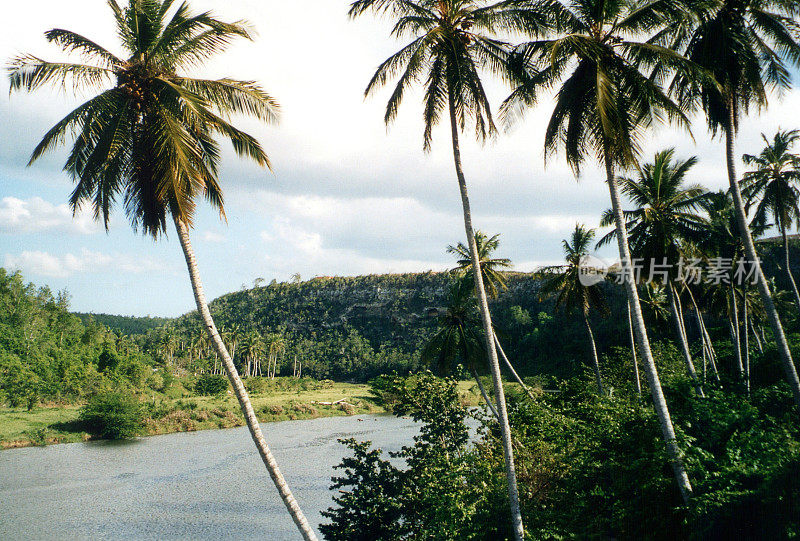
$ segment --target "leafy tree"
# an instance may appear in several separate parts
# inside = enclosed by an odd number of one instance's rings
[[[259,166],[269,166],[269,159],[256,139],[233,126],[226,118],[235,115],[249,116],[266,123],[277,121],[278,104],[255,83],[230,79],[208,80],[182,76],[183,70],[194,68],[227,48],[234,39],[252,37],[245,22],[226,23],[207,13],[193,15],[187,2],[173,8],[174,0],[130,0],[124,8],[115,0],[108,0],[127,59],[119,57],[89,39],[68,30],[54,29],[46,33],[47,39],[67,52],[80,52],[94,63],[88,64],[47,62],[29,54],[13,59],[10,69],[11,90],[33,91],[51,84],[101,91],[53,126],[33,152],[31,164],[63,141],[69,133],[78,133],[64,168],[77,184],[69,200],[74,211],[87,202],[107,228],[114,202],[120,197],[132,227],[156,239],[166,232],[168,216],[173,220],[187,264],[197,306],[207,332],[224,364],[262,459],[298,528],[306,539],[316,538],[282,476],[265,441],[248,396],[209,311],[189,235],[195,213],[197,197],[203,197],[224,216],[223,192],[218,180],[218,165],[221,155],[217,137],[229,140],[238,155],[254,160]]]
[[[136,397],[130,394],[119,392],[110,392],[93,396],[81,410],[79,418],[88,433],[98,437],[115,440],[132,438],[138,435],[144,427],[144,410]]]

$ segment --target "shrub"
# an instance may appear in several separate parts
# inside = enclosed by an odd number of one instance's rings
[[[134,395],[118,392],[110,392],[94,396],[81,410],[79,418],[87,431],[94,436],[114,440],[131,438],[137,436],[144,426],[144,409]]]
[[[228,388],[228,381],[223,375],[213,375],[207,374],[199,377],[194,386],[195,393],[207,396],[214,396],[224,393]]]

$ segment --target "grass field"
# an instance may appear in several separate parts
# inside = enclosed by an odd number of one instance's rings
[[[305,389],[287,385],[279,379],[262,391],[251,393],[251,401],[260,421],[266,422],[385,412],[371,398],[368,385],[330,382]],[[174,398],[161,394],[141,397],[149,412],[146,422],[146,435],[224,428],[244,425],[244,421],[235,397],[229,394],[218,397],[186,396]],[[37,407],[32,410],[0,408],[0,445],[2,449],[35,445],[78,442],[88,440],[91,436],[82,430],[78,420],[80,404],[49,407]],[[465,404],[476,405],[479,400],[472,382],[460,382],[459,387]],[[321,404],[321,402],[335,402],[342,400],[339,404]]]

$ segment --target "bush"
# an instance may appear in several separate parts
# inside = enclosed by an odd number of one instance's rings
[[[225,376],[219,375],[213,375],[207,374],[199,377],[194,386],[194,391],[199,395],[214,396],[224,393],[228,388],[228,381]]]
[[[135,396],[129,394],[117,392],[110,392],[97,395],[91,399],[81,410],[79,418],[87,432],[98,437],[115,440],[132,438],[138,435],[144,427],[144,409]]]

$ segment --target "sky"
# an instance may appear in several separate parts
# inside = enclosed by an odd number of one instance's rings
[[[214,211],[203,206],[195,221],[192,239],[209,299],[253,284],[256,279],[286,281],[298,272],[302,278],[443,270],[454,266],[446,246],[464,240],[463,219],[447,126],[436,130],[431,153],[422,152],[421,92],[409,92],[396,122],[387,129],[382,118],[390,88],[365,100],[362,92],[378,64],[403,45],[390,37],[388,23],[369,16],[349,21],[346,0],[305,0],[299,3],[258,0],[192,0],[195,11],[211,9],[222,20],[248,19],[258,32],[254,41],[241,41],[192,76],[257,80],[281,105],[281,124],[267,127],[246,119],[238,123],[260,140],[274,164],[272,173],[235,157],[231,148],[224,151],[220,174],[226,200],[227,224]],[[27,280],[71,293],[73,310],[130,315],[175,316],[195,308],[181,248],[173,231],[157,241],[134,233],[120,208],[114,213],[107,233],[86,210],[73,217],[66,204],[73,183],[62,170],[66,151],[56,151],[29,168],[25,166],[33,148],[49,128],[89,96],[54,90],[9,95],[7,77],[0,78],[0,267],[21,271]],[[462,140],[462,153],[476,228],[501,236],[500,256],[511,258],[516,270],[527,271],[561,261],[561,242],[579,222],[595,228],[610,200],[601,170],[587,163],[578,180],[559,157],[543,158],[543,131],[552,109],[552,97],[544,97],[520,124],[481,146],[467,132]],[[25,52],[53,60],[65,58],[42,37],[50,27],[74,30],[118,53],[112,18],[104,0],[28,0],[7,5],[0,23],[0,62]],[[696,154],[700,160],[689,179],[713,190],[727,187],[723,143],[710,137],[699,117],[690,134],[667,127],[656,128],[644,143],[643,157],[673,146],[682,159]],[[760,134],[797,127],[800,91],[793,90],[772,98],[770,108],[743,121],[736,154],[761,150]],[[498,83],[486,82],[492,103],[499,105],[509,92]]]

